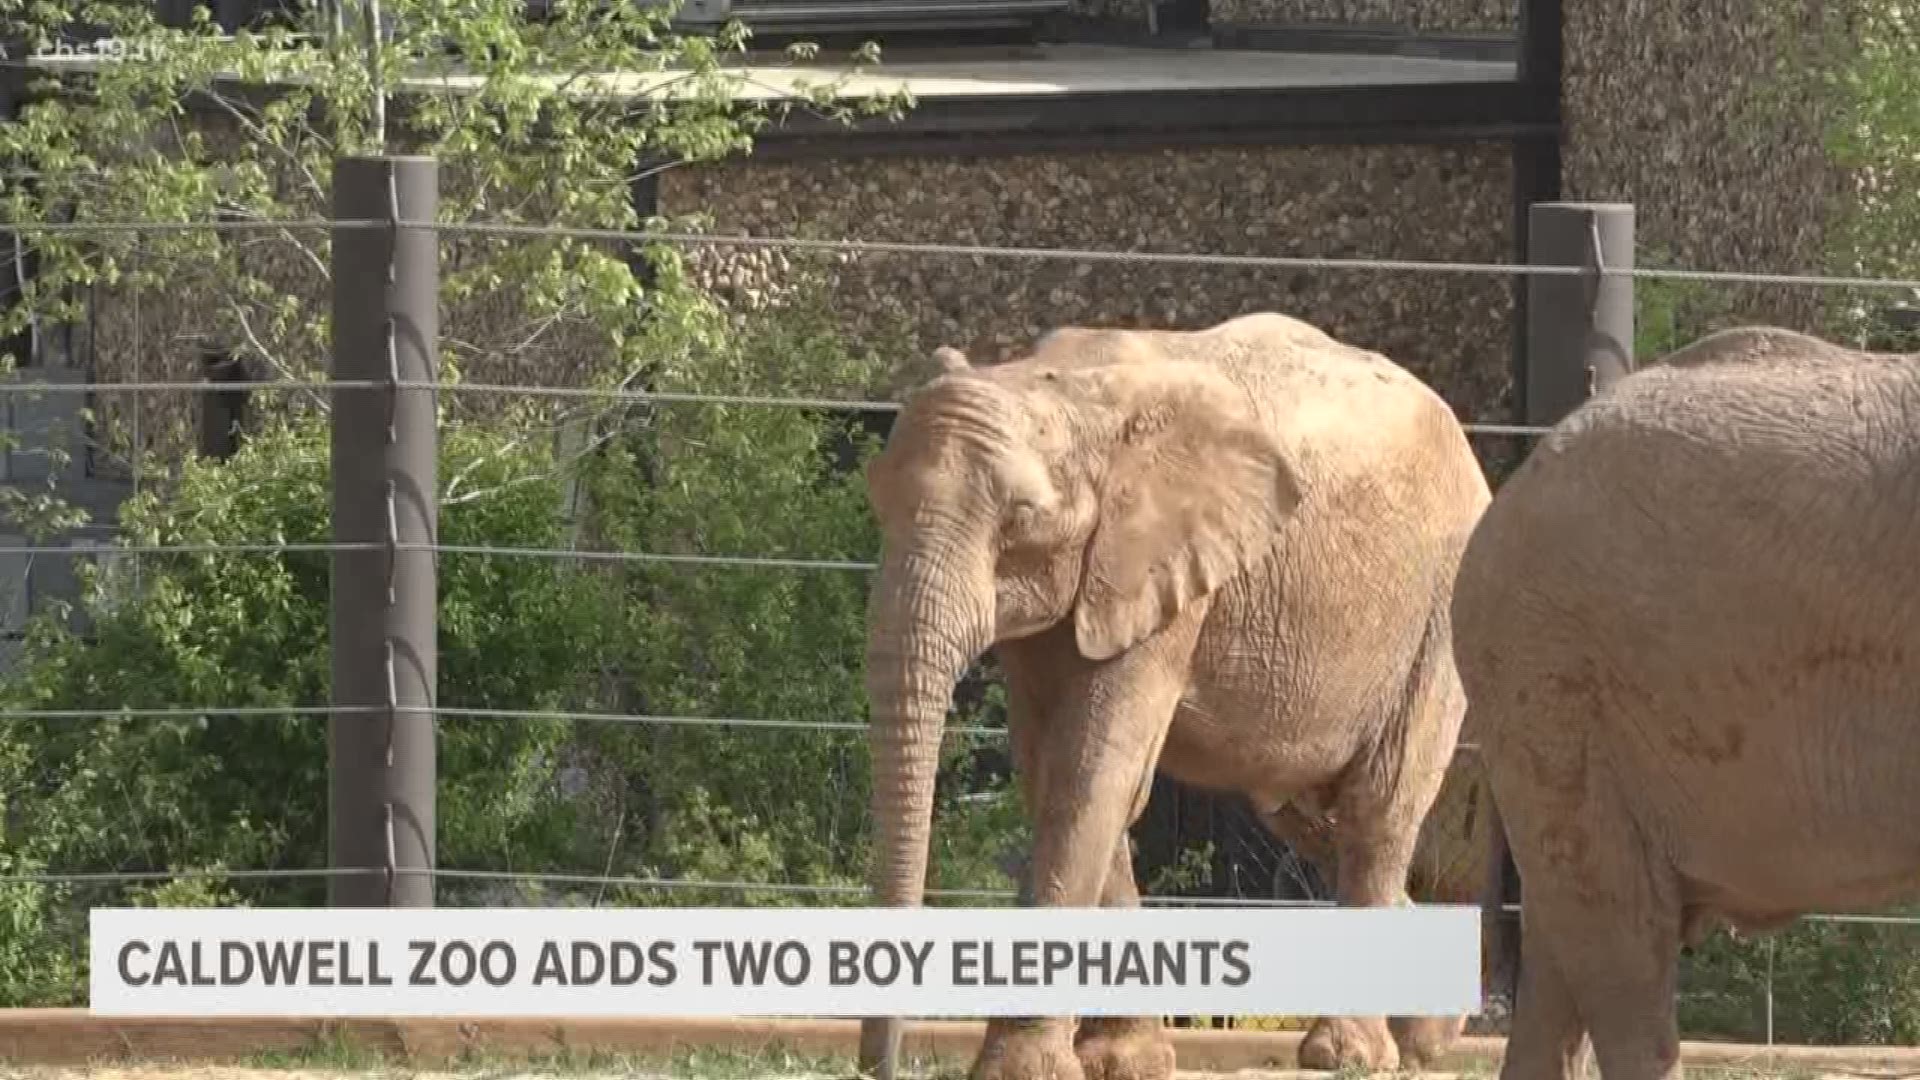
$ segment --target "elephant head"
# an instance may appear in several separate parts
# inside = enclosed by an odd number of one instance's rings
[[[1206,362],[1166,359],[1141,347],[1137,337],[1090,331],[1057,331],[1021,361],[977,368],[953,348],[937,350],[940,373],[908,399],[883,450],[867,467],[869,497],[883,536],[882,566],[870,601],[866,677],[872,716],[874,854],[871,879],[878,904],[911,907],[922,902],[938,751],[954,685],[967,666],[997,642],[1035,634],[1070,619],[1079,653],[1094,661],[1110,659],[1163,628],[1181,611],[1263,556],[1300,495],[1295,470],[1242,389]]]

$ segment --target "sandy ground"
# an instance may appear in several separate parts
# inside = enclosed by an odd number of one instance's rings
[[[485,1066],[455,1070],[387,1065],[346,1068],[289,1067],[276,1068],[198,1065],[113,1066],[93,1068],[59,1067],[12,1067],[0,1062],[0,1078],[7,1080],[614,1080],[686,1080],[669,1072],[637,1069],[587,1069],[579,1070],[531,1069],[516,1065]],[[787,1073],[774,1074],[771,1070],[765,1080],[845,1080],[825,1074]]]
[[[353,1070],[304,1068],[252,1068],[216,1066],[73,1068],[31,1068],[16,1071],[0,1064],[0,1075],[12,1080],[403,1080],[635,1080],[678,1080],[674,1074],[641,1070],[593,1069],[579,1071],[535,1070],[509,1065],[448,1071],[443,1069],[412,1069],[402,1066],[376,1066]],[[1233,1074],[1179,1072],[1177,1080],[1328,1080],[1327,1073],[1248,1071]],[[826,1073],[769,1073],[763,1080],[846,1080]],[[1467,1080],[1463,1074],[1427,1073],[1420,1080]]]
[[[581,1070],[548,1070],[507,1065],[446,1070],[442,1068],[373,1067],[362,1068],[125,1067],[97,1068],[27,1068],[17,1071],[0,1064],[0,1075],[9,1080],[564,1080],[685,1080],[685,1072],[659,1072],[613,1068],[585,1068]],[[1766,1072],[1724,1067],[1688,1067],[1688,1077],[1703,1080],[1902,1080],[1912,1080],[1912,1075],[1895,1072]],[[1178,1080],[1329,1080],[1329,1073],[1285,1070],[1250,1070],[1233,1072],[1179,1072]],[[846,1080],[827,1072],[790,1072],[771,1070],[761,1080]],[[1485,1073],[1424,1072],[1418,1080],[1489,1080]]]
[[[448,1070],[441,1068],[374,1067],[364,1068],[289,1068],[187,1067],[33,1068],[18,1071],[0,1064],[0,1075],[12,1080],[402,1080],[637,1080],[684,1080],[685,1074],[616,1068],[589,1068],[585,1070],[550,1070],[509,1065]],[[1248,1069],[1241,1072],[1179,1072],[1176,1080],[1330,1080],[1325,1072],[1269,1072]],[[770,1072],[763,1080],[846,1080],[824,1072]],[[1420,1080],[1468,1080],[1464,1073],[1426,1072]]]

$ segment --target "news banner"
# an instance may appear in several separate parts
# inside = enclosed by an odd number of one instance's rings
[[[1480,912],[1475,906],[1440,905],[1390,908],[1114,909],[1035,908],[305,909],[94,909],[90,914],[90,1008],[95,1014],[125,1016],[803,1016],[1190,1015],[1194,1014],[1445,1015],[1472,1013],[1480,1006]]]

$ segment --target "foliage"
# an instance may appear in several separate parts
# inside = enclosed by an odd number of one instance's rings
[[[879,548],[858,469],[830,466],[849,452],[855,465],[878,447],[854,420],[765,405],[664,405],[616,438],[585,468],[597,548],[866,562]],[[629,678],[624,696],[604,704],[624,712],[859,723],[866,718],[861,675],[868,576],[844,569],[692,567],[637,564],[617,572],[623,621],[613,664]],[[648,828],[628,838],[626,847],[669,876],[738,881],[790,880],[809,885],[849,888],[864,884],[867,752],[863,734],[683,726],[644,732],[601,730],[585,746],[618,775],[645,781],[611,797],[626,798]],[[671,390],[799,396],[820,377],[845,386],[873,378],[886,366],[882,355],[848,353],[812,294],[787,305],[742,347],[707,353],[697,372],[679,362],[686,350],[661,341],[669,332],[702,343],[715,340],[720,320],[692,320],[654,337]],[[1006,887],[995,865],[1014,828],[1015,803],[999,785],[974,776],[966,740],[948,742],[934,858],[936,885]],[[711,892],[653,890],[647,902],[713,903]],[[821,896],[755,892],[755,902],[821,903]]]
[[[564,871],[678,880],[765,881],[857,888],[866,861],[865,744],[859,734],[452,718],[441,720],[438,847],[442,865],[467,869]],[[849,571],[740,570],[447,554],[440,561],[441,704],[451,710],[615,710],[642,714],[863,721],[859,673],[866,577]],[[845,426],[789,409],[680,406],[613,421],[616,435],[578,470],[557,469],[554,450],[475,420],[447,425],[440,475],[464,477],[483,496],[448,503],[440,519],[447,544],[566,548],[566,488],[577,476],[594,495],[589,532],[625,550],[771,553],[863,559],[875,546],[856,471],[835,470],[831,444]],[[168,720],[8,721],[0,729],[0,788],[15,794],[0,857],[22,867],[142,869],[218,866],[314,868],[325,864],[325,719],[305,715],[225,716],[215,711]],[[290,709],[328,699],[326,555],[122,555],[110,572],[89,573],[84,632],[46,616],[0,691],[1,708],[173,707],[191,703]],[[177,485],[136,498],[123,513],[130,539],[152,546],[327,535],[327,433],[314,417],[261,428],[230,462],[187,461]],[[973,791],[963,742],[954,741],[942,796],[936,886],[1007,888],[995,861],[1016,829],[1013,802],[993,781]],[[0,948],[0,980],[20,1002],[58,998],[76,969],[45,965],[71,955],[84,911],[73,891],[30,885],[0,891],[16,930]],[[800,334],[793,320],[735,330],[709,309],[702,338],[713,357],[705,382],[685,377],[677,388],[720,389],[779,341],[828,369],[878,363],[845,353],[826,327]],[[321,882],[235,883],[249,904],[321,903]],[[576,896],[655,904],[717,902],[706,889],[576,890]],[[446,899],[570,902],[545,892],[447,889]],[[757,891],[749,902],[818,903],[823,897]],[[698,446],[699,453],[646,453],[657,446]]]
[[[1837,273],[1910,280],[1920,275],[1920,102],[1913,93],[1913,72],[1920,67],[1920,29],[1910,8],[1892,0],[1856,0],[1844,14],[1828,12],[1830,46],[1817,76],[1834,113],[1825,135],[1829,154],[1851,179],[1830,243],[1830,262]],[[1850,290],[1843,316],[1851,337],[1880,347],[1915,348],[1915,343],[1890,334],[1877,313],[1894,295],[1884,290]]]
[[[1770,0],[1756,9],[1752,21],[1778,49],[1771,71],[1743,89],[1748,123],[1740,134],[1761,150],[1770,150],[1780,130],[1815,131],[1840,183],[1828,193],[1822,230],[1825,241],[1822,271],[1834,275],[1913,280],[1920,263],[1920,198],[1914,183],[1920,176],[1920,106],[1911,93],[1912,73],[1920,59],[1920,37],[1910,9],[1897,0],[1849,0],[1840,4],[1806,5],[1794,0]],[[1886,316],[1890,302],[1910,307],[1916,299],[1880,287],[1823,289],[1821,331],[1831,337],[1872,348],[1914,349],[1913,331],[1890,324]]]
[[[0,849],[31,866],[155,870],[217,866],[312,869],[326,865],[326,719],[311,715],[224,715],[214,709],[169,720],[109,718],[98,721],[0,721],[12,821]],[[147,555],[111,574],[89,573],[83,632],[51,616],[40,619],[0,694],[8,709],[171,708],[206,703],[251,710],[310,706],[328,701],[328,555]],[[442,684],[494,707],[547,708],[558,705],[595,652],[607,604],[589,578],[556,562],[450,559],[443,562]],[[327,535],[328,438],[320,424],[305,420],[260,430],[230,464],[191,460],[175,491],[136,498],[123,511],[130,540],[151,544],[237,542],[278,535],[297,542]],[[446,721],[440,731],[440,853],[451,864],[536,858],[578,829],[577,814],[546,798],[551,772],[540,767],[567,735],[564,725]],[[563,541],[555,482],[536,475],[543,462],[531,451],[505,459],[495,453],[500,435],[454,429],[443,454],[450,469],[490,456],[501,484],[496,494],[443,512],[442,534],[448,542],[551,546]],[[323,882],[310,879],[247,886],[250,903],[323,904]],[[70,935],[80,908],[48,904],[44,934]],[[10,950],[0,953],[0,986],[30,985],[12,975]],[[516,658],[503,674],[500,656]]]
[[[1173,862],[1157,869],[1148,881],[1141,883],[1141,892],[1150,895],[1200,895],[1212,882],[1214,844],[1211,839],[1187,844],[1180,848]]]
[[[519,712],[864,722],[859,673],[867,576],[855,570],[798,571],[447,552],[439,557],[439,704],[438,858],[442,866],[504,873],[566,870],[629,880],[556,892],[495,882],[442,884],[440,902],[826,903],[864,881],[866,750],[862,736],[736,726],[501,718]],[[383,150],[431,153],[444,174],[441,219],[635,229],[630,192],[635,173],[739,153],[782,106],[741,104],[722,60],[744,41],[735,27],[710,40],[669,34],[661,8],[559,2],[539,21],[517,0],[404,0],[384,4],[395,30],[376,47],[329,25],[282,26],[222,38],[208,26],[160,28],[143,6],[0,0],[0,15],[44,44],[78,22],[111,32],[125,57],[44,86],[17,123],[0,126],[0,158],[17,182],[0,189],[0,211],[14,221],[285,220],[328,216],[335,155]],[[138,887],[15,882],[0,886],[0,1005],[72,1003],[83,985],[85,908],[105,903],[310,905],[324,899],[321,879],[222,878],[223,868],[315,869],[326,862],[326,718],[297,711],[329,701],[328,555],[119,553],[86,570],[78,602],[45,606],[0,684],[0,709],[179,709],[168,719],[0,720],[0,872],[201,871]],[[875,442],[853,418],[820,410],[529,397],[485,402],[448,393],[441,404],[440,541],[454,545],[871,559],[876,546],[857,467]],[[587,387],[859,396],[880,383],[897,356],[879,336],[855,349],[793,270],[777,307],[736,311],[694,286],[683,253],[554,236],[442,237],[443,378],[506,380],[529,369]],[[97,318],[96,377],[136,376],[150,342],[107,316],[144,296],[174,340],[230,343],[258,373],[325,377],[329,236],[291,226],[266,231],[27,234],[38,264],[21,300],[0,314],[0,333]],[[165,469],[117,514],[123,539],[143,546],[329,539],[329,435],[324,398],[274,392],[231,460],[195,457],[186,410],[141,432],[110,404],[97,416],[101,454],[158,458]],[[1013,800],[954,738],[939,796],[935,886],[1005,889],[1001,851],[1018,833]],[[53,488],[14,499],[13,527],[57,537],[85,517]],[[660,74],[679,95],[584,94],[595,70]],[[818,896],[643,886],[649,880],[795,882],[841,890]],[[900,100],[842,101],[826,84],[796,103],[830,116],[897,112]],[[956,723],[996,723],[996,703],[967,708]]]
[[[37,79],[17,122],[0,126],[0,159],[17,182],[0,186],[0,213],[10,221],[294,222],[331,216],[335,157],[384,151],[430,154],[443,177],[439,220],[631,230],[645,226],[632,202],[632,181],[662,169],[749,151],[753,134],[798,107],[835,119],[900,113],[905,95],[843,96],[845,79],[798,80],[799,98],[760,104],[738,96],[748,77],[728,57],[744,51],[747,35],[735,25],[710,38],[670,32],[670,6],[559,0],[539,17],[521,0],[384,0],[390,33],[374,48],[359,29],[325,23],[335,5],[310,5],[292,22],[223,37],[200,7],[190,28],[159,26],[153,6],[70,0],[0,0],[0,17],[40,50],[82,25],[113,36],[120,57]],[[146,291],[166,298],[190,295],[206,307],[183,335],[236,349],[257,368],[293,377],[322,377],[325,368],[330,237],[291,225],[229,234],[206,229],[73,234],[23,233],[39,263],[24,286],[28,299],[0,315],[0,341],[29,325],[81,319],[88,301]],[[443,235],[443,299],[459,314],[509,315],[516,321],[469,336],[454,318],[441,360],[446,378],[531,358],[595,354],[584,379],[615,385],[646,368],[641,323],[657,314],[624,246],[565,235]],[[151,431],[148,439],[187,443],[178,416],[171,432]],[[149,306],[150,324],[166,320],[165,303]],[[857,69],[878,55],[864,48],[851,59]],[[101,363],[126,362],[109,348]]]
[[[1709,283],[1685,279],[1643,278],[1634,283],[1635,321],[1634,357],[1636,366],[1643,366],[1728,325],[1728,307],[1724,294]],[[1651,268],[1672,268],[1678,265],[1663,248],[1637,253],[1637,262]]]
[[[1837,1045],[1912,1045],[1920,1042],[1920,950],[1915,947],[1911,925],[1802,921],[1788,929],[1743,942],[1724,932],[1711,938],[1684,963],[1680,1014],[1682,1030],[1759,1043],[1767,1038],[1767,1004],[1771,985],[1773,1042]],[[1893,914],[1916,914],[1911,908]]]

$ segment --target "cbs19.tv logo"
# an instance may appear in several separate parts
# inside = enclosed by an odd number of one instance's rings
[[[0,61],[89,60],[123,62],[157,61],[160,55],[158,43],[131,39],[107,37],[84,41],[59,40],[41,43],[10,43],[0,40]]]

